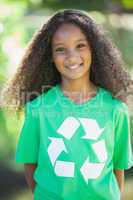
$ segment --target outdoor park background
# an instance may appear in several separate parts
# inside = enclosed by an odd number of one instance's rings
[[[59,9],[70,8],[74,8],[86,10],[99,23],[103,24],[109,32],[114,41],[122,53],[123,58],[126,64],[124,67],[128,70],[133,78],[133,54],[132,56],[133,48],[133,0],[63,0],[15,0],[1,0],[0,3],[0,91],[1,91],[8,78],[11,78],[17,68],[23,54],[24,49],[34,33],[48,18],[52,14]],[[20,129],[22,122],[22,118],[18,119],[14,113],[8,113],[7,111],[0,107],[0,200],[28,200],[32,199],[31,192],[27,188],[23,172],[23,165],[17,164],[15,162],[15,150]],[[126,179],[124,195],[124,200],[129,200],[133,199],[133,193],[132,189],[133,185],[133,169],[131,169],[126,171]],[[132,146],[133,144],[133,113],[131,113],[131,126]]]

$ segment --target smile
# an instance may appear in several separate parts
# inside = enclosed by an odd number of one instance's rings
[[[79,64],[78,64],[67,66],[65,66],[69,69],[76,69],[83,66],[83,63]]]

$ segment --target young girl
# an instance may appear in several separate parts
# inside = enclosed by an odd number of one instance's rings
[[[84,12],[72,9],[56,12],[41,29],[35,35],[28,47],[19,69],[11,82],[6,94],[10,100],[13,99],[17,100],[19,109],[24,105],[25,109],[25,118],[19,139],[16,152],[16,161],[24,164],[26,180],[34,195],[34,200],[115,200],[119,200],[123,189],[124,179],[124,170],[130,168],[133,164],[130,137],[130,128],[128,107],[125,100],[124,95],[128,96],[127,88],[132,87],[132,81],[127,73],[122,67],[122,61],[119,52],[112,42],[104,32],[101,26],[97,24]],[[19,87],[19,96],[15,89],[14,86]]]

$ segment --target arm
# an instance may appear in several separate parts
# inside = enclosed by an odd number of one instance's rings
[[[121,194],[122,194],[124,187],[124,170],[118,170],[114,169],[114,173],[116,177],[119,187]]]
[[[33,178],[34,170],[36,169],[37,165],[38,164],[34,164],[26,163],[28,164],[24,164],[25,177],[28,185],[29,187],[32,191],[33,192],[35,185],[36,184]]]

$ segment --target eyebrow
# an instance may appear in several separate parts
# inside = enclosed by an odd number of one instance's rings
[[[54,46],[52,47],[60,46],[58,45],[63,45],[63,43],[56,43],[52,45]],[[86,39],[79,39],[74,42],[88,41]]]

